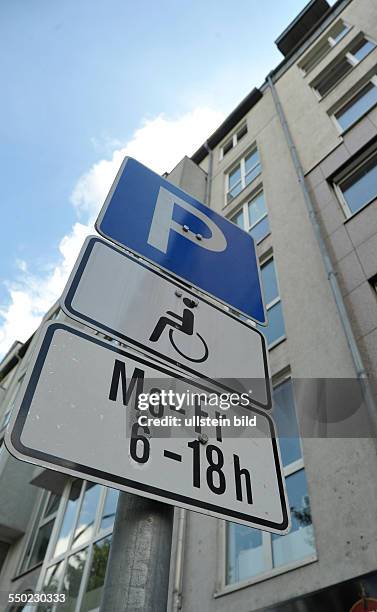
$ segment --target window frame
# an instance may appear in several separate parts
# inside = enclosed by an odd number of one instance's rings
[[[22,371],[24,372],[17,371],[10,384],[6,394],[4,404],[6,407],[4,411],[0,416],[0,440],[3,440],[7,426],[10,420],[11,415],[14,405],[22,384],[23,380],[25,376],[26,370]]]
[[[59,502],[58,508],[53,512],[45,516],[46,511],[50,500],[54,493],[49,491],[43,490],[35,507],[33,514],[32,521],[30,522],[24,546],[17,566],[16,577],[26,574],[32,571],[36,568],[43,565],[47,556],[50,545],[53,535],[57,518],[58,517],[61,500]],[[26,558],[28,550],[33,551],[40,529],[45,525],[52,521],[53,519],[54,523],[50,536],[48,546],[44,555],[44,559],[30,566]]]
[[[333,178],[332,183],[335,192],[338,200],[345,215],[346,221],[352,218],[372,203],[377,200],[377,189],[376,191],[376,195],[366,202],[356,211],[352,212],[343,194],[340,184],[346,180],[352,177],[352,175],[357,173],[363,166],[363,165],[368,163],[372,158],[376,158],[376,166],[377,164],[377,147],[374,147],[372,151],[370,151],[359,160],[357,160],[342,172]]]
[[[276,268],[274,256],[273,251],[259,261],[260,269],[264,266],[269,264],[272,260],[274,267],[277,287],[278,289],[278,296],[274,298],[271,302],[265,304],[265,308],[267,319],[268,321],[268,311],[273,308],[276,304],[281,303],[281,296],[278,276]],[[273,349],[287,338],[285,327],[284,323],[284,329],[285,333],[279,337],[270,344],[268,344],[266,338],[266,343],[268,351]],[[262,332],[263,334],[263,329],[261,326]],[[262,272],[261,274],[261,280],[262,278]],[[262,288],[263,290],[263,283]]]
[[[377,74],[375,74],[362,83],[357,89],[352,92],[352,95],[348,96],[341,104],[336,106],[331,112],[331,117],[336,126],[338,131],[341,135],[345,134],[348,130],[352,129],[358,122],[372,111],[377,105],[377,101],[374,103],[356,119],[349,125],[345,128],[342,127],[336,115],[338,115],[346,107],[352,105],[352,101],[358,98],[363,89],[367,87],[371,83],[377,90]]]
[[[376,42],[371,37],[367,36],[364,32],[360,32],[351,42],[348,47],[331,62],[314,78],[310,84],[310,86],[319,100],[322,100],[332,92],[353,70],[357,66],[367,58],[372,52],[376,50],[377,46]],[[321,94],[317,88],[318,84],[338,65],[344,60],[346,60],[350,67],[348,71],[334,83],[331,86],[328,90]],[[368,53],[360,60],[352,54],[352,49],[359,44],[363,39],[367,42],[371,43],[375,46],[367,52]]]
[[[42,592],[46,574],[50,567],[56,566],[60,563],[62,564],[61,575],[58,585],[57,592],[61,592],[66,570],[70,557],[86,550],[87,554],[81,578],[80,586],[77,596],[76,610],[79,611],[82,604],[88,582],[93,556],[93,550],[95,545],[104,539],[109,537],[113,534],[114,525],[105,529],[100,529],[101,523],[106,502],[107,493],[110,489],[100,484],[100,493],[93,525],[93,534],[84,542],[79,545],[71,547],[79,519],[87,484],[93,484],[94,487],[98,483],[91,483],[88,481],[70,477],[67,481],[61,498],[49,544],[38,580],[36,591]],[[69,500],[69,496],[72,485],[77,480],[81,483],[81,487],[77,505],[74,515],[73,526],[70,531],[66,549],[62,553],[55,555],[54,552]],[[54,606],[53,611],[58,612],[59,607]],[[98,612],[100,608],[96,608],[91,612]]]
[[[225,207],[232,203],[244,190],[247,187],[260,177],[262,172],[262,168],[258,146],[255,142],[234,164],[228,168],[224,175],[225,183],[225,202],[224,207]],[[234,190],[235,184],[231,189],[229,185],[229,176],[239,167],[240,169],[240,178],[236,184],[240,183],[241,189],[232,199],[228,200],[228,195],[233,188]],[[245,162],[246,158],[254,153],[258,153],[258,160],[246,173],[246,167]],[[259,166],[259,171],[252,181],[246,184],[246,175],[250,174],[250,173]]]
[[[318,556],[317,552],[311,554],[301,559],[277,567],[273,567],[272,545],[272,534],[268,532],[262,531],[262,553],[265,560],[269,565],[269,569],[259,574],[232,584],[227,584],[226,579],[227,553],[227,537],[228,521],[218,521],[218,530],[220,553],[218,558],[222,561],[218,565],[218,583],[221,587],[214,593],[214,597],[220,597],[229,593],[261,582],[267,580],[276,576],[318,561]],[[300,438],[301,458],[287,465],[282,467],[284,479],[305,469],[301,437]],[[292,380],[289,366],[273,377],[273,389],[277,388],[281,385]],[[296,401],[293,393],[296,411]]]
[[[241,124],[238,127],[232,135],[232,136],[228,138],[224,141],[220,147],[219,152],[219,161],[222,161],[227,154],[237,146],[237,145],[248,132],[247,122],[246,121]],[[232,143],[232,145],[229,149],[224,152],[225,147],[230,143]],[[239,138],[239,133],[243,131],[246,127],[246,130]]]
[[[324,36],[317,41],[304,57],[298,64],[299,69],[303,74],[305,76],[309,75],[311,71],[315,69],[334,47],[339,44],[352,29],[353,26],[347,23],[343,19],[339,19],[339,21],[335,22]],[[326,40],[329,45],[328,50],[313,64],[311,61],[310,68],[306,70],[304,66],[311,54],[315,54],[316,46],[319,50],[320,44]],[[345,28],[345,30],[339,38],[333,38],[330,33],[334,30],[338,23],[342,23]]]
[[[249,233],[253,229],[262,221],[268,217],[268,211],[266,205],[266,212],[257,221],[250,225],[249,209],[249,205],[262,194],[264,195],[264,190],[261,184],[250,197],[246,199],[243,203],[232,212],[231,216],[229,216],[229,220],[235,223],[234,218],[242,212],[243,218],[243,230]],[[254,244],[259,244],[272,233],[270,227],[268,233],[262,239]]]

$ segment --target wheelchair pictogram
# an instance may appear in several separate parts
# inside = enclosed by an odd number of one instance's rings
[[[157,342],[164,331],[166,327],[170,327],[169,332],[169,340],[176,352],[186,359],[193,362],[200,363],[204,362],[208,357],[209,353],[207,344],[201,335],[197,331],[195,334],[200,342],[200,348],[198,343],[198,350],[200,350],[200,357],[194,358],[184,353],[177,344],[177,336],[184,334],[190,336],[194,335],[194,314],[192,309],[195,307],[195,302],[188,298],[184,298],[183,301],[185,307],[181,316],[171,311],[167,311],[165,316],[160,317],[149,339],[152,342]],[[175,339],[173,334],[176,334]]]

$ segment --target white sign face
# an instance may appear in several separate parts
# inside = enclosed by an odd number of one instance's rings
[[[164,276],[148,264],[140,261],[98,238],[90,237],[86,241],[61,298],[61,307],[68,316],[103,333],[151,353],[155,358],[162,359],[196,376],[207,379],[228,390],[248,393],[253,404],[267,409],[271,408],[271,396],[268,376],[267,355],[264,337],[260,332],[244,322]]]
[[[221,409],[221,394],[205,391],[191,380],[180,377],[163,366],[63,323],[50,323],[43,330],[16,403],[6,438],[6,446],[15,457],[35,464],[214,516],[277,533],[286,533],[289,523],[284,482],[272,419],[264,411],[236,406],[226,411]],[[220,423],[220,414],[230,421]]]

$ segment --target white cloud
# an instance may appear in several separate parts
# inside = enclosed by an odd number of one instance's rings
[[[221,122],[224,118],[223,113],[207,108],[198,108],[174,120],[161,115],[152,120],[145,120],[141,128],[137,129],[129,142],[123,147],[114,151],[110,160],[104,159],[93,165],[89,171],[80,178],[72,194],[71,201],[79,212],[89,213],[93,220],[96,216],[110,188],[116,174],[125,156],[131,156],[158,173],[169,171],[186,155],[191,155]]]
[[[75,223],[69,235],[64,236],[59,245],[59,251],[60,255],[59,262],[50,273],[38,276],[27,273],[27,266],[19,266],[23,274],[15,280],[6,283],[9,293],[10,300],[8,305],[0,308],[0,320],[2,319],[0,330],[0,356],[5,354],[15,340],[25,341],[35,330],[40,323],[43,316],[59,297],[86,236],[93,231],[92,226],[79,223]]]
[[[144,121],[141,127],[135,131],[130,141],[121,148],[114,150],[110,159],[104,159],[94,164],[90,170],[80,177],[72,192],[71,202],[84,222],[76,222],[69,234],[63,237],[59,245],[59,261],[50,272],[37,275],[30,275],[28,263],[24,261],[15,262],[19,272],[17,280],[6,281],[9,297],[8,304],[0,307],[0,356],[4,354],[15,340],[25,341],[39,325],[44,314],[60,296],[86,235],[93,233],[93,223],[125,155],[130,155],[159,173],[171,170],[183,156],[192,154],[218,125],[223,119],[223,114],[209,108],[198,108],[182,116],[172,119],[161,115],[153,119]]]

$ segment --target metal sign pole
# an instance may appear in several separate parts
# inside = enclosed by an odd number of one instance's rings
[[[167,612],[169,577],[174,507],[160,502],[127,493],[120,492],[114,527],[111,550],[107,568],[100,612]]]

